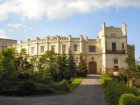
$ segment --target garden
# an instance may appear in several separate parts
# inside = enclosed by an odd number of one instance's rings
[[[140,81],[139,84],[137,83],[135,83],[140,77],[139,73],[140,71],[140,65],[137,65],[136,69],[131,69],[133,68],[129,67],[127,69],[123,69],[121,72],[120,70],[120,74],[116,76],[114,75],[112,74],[114,73],[105,74],[101,76],[101,83],[104,90],[104,91],[106,102],[107,105],[140,105]]]
[[[39,56],[30,56],[27,54],[25,49],[22,49],[20,53],[18,53],[15,49],[11,48],[7,48],[0,53],[0,95],[11,95],[15,96],[16,95],[21,96],[28,95],[57,94],[62,94],[71,91],[79,85],[82,80],[82,78],[86,76],[87,74],[87,70],[86,63],[82,57],[81,55],[80,58],[79,65],[76,65],[75,59],[70,50],[68,55],[64,54],[66,53],[60,54],[62,55],[55,53],[52,49],[51,51],[47,51],[43,54]]]

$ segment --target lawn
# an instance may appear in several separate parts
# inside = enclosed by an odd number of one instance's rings
[[[77,87],[81,82],[83,78],[74,78],[72,79],[73,81],[67,86],[69,87],[69,91],[71,91]]]

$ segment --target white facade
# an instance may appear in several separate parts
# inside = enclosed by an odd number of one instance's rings
[[[67,55],[69,51],[70,48],[78,63],[81,52],[87,63],[87,68],[88,66],[89,73],[105,73],[111,70],[117,70],[128,67],[127,66],[126,62],[125,64],[125,60],[128,56],[127,53],[128,55],[127,45],[128,47],[127,41],[127,37],[126,24],[123,24],[121,28],[111,27],[113,26],[107,27],[106,27],[105,23],[102,23],[101,32],[100,30],[99,34],[96,39],[88,39],[88,37],[85,37],[82,35],[81,34],[79,38],[73,38],[70,34],[68,37],[64,37],[58,36],[60,35],[48,37],[44,39],[36,38],[36,40],[30,40],[29,38],[27,42],[22,42],[21,40],[21,43],[17,44],[16,48],[19,53],[22,48],[26,49],[29,56],[45,54],[45,51],[53,49],[57,53],[62,54],[62,53],[64,50]]]

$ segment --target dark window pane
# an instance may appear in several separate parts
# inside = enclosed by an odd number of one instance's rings
[[[124,43],[122,43],[122,50],[124,50]]]
[[[89,46],[89,52],[96,52],[96,46]]]
[[[116,51],[116,43],[112,43],[112,50],[115,51]]]
[[[118,64],[118,59],[114,59],[114,64]]]
[[[77,51],[77,44],[74,44],[73,48],[74,46],[74,51]]]

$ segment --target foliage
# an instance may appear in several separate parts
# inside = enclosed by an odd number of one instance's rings
[[[46,51],[43,55],[36,57],[38,56],[29,57],[25,49],[22,49],[20,53],[16,52],[14,49],[8,48],[7,48],[0,53],[0,94],[5,95],[22,95],[41,94],[59,93],[61,92],[73,90],[80,83],[81,79],[71,79],[75,77],[76,77],[76,65],[75,60],[73,55],[70,50],[68,56],[64,53],[60,55],[56,54],[53,50],[49,51]],[[85,65],[86,65],[83,60],[81,64],[85,64],[81,68],[79,67],[83,75],[87,74],[85,72],[86,69]],[[83,74],[82,68],[84,72]]]
[[[58,79],[56,80],[60,81],[64,79],[68,79],[67,78],[68,73],[67,75],[68,68],[67,63],[67,57],[65,53],[63,53],[63,54],[58,56],[57,62],[58,76],[57,75]]]
[[[112,80],[112,79],[109,75],[105,74],[103,76],[102,74],[100,79],[101,81],[101,85],[104,87],[106,87],[108,82]]]
[[[36,91],[36,87],[34,83],[35,82],[29,81],[24,81],[24,82],[20,84],[17,88],[17,94],[20,95],[31,95],[35,93]]]
[[[70,80],[71,78],[76,76],[76,65],[74,57],[70,49],[69,52],[68,57],[67,64],[68,62],[68,67],[66,75],[68,76],[66,76],[67,78],[66,79]]]
[[[122,81],[128,85],[126,86],[130,86],[130,88],[133,84],[134,80],[138,77],[138,73],[135,67],[131,66],[134,65],[131,63],[135,63],[134,62],[130,60],[127,58],[126,57],[126,62],[128,66],[127,68],[123,69],[119,72],[118,80],[121,81]]]
[[[68,86],[70,91],[74,89],[81,83],[82,79],[83,78],[74,78],[73,81],[68,85],[70,86]]]
[[[112,78],[112,79],[107,76],[108,75],[104,75],[100,77],[103,78],[101,80],[105,89],[106,100],[108,104],[109,105],[118,105],[119,103],[119,99],[122,94],[126,93],[130,93],[135,95],[139,95],[140,94],[137,89],[138,88],[128,87],[125,83],[121,82],[115,80],[117,79]]]
[[[132,94],[125,94],[121,95],[121,96],[119,100],[119,105],[140,105],[140,97],[139,96],[135,96]]]
[[[42,56],[38,59],[37,63],[37,67],[38,71],[37,69],[37,74],[39,77],[39,78],[43,80],[44,78],[45,80],[49,78],[49,79],[52,78],[53,80],[57,80],[57,74],[56,76],[57,71],[56,68],[57,64],[56,66],[57,54],[52,50],[50,51],[46,51],[45,54],[41,55]]]
[[[86,77],[87,73],[88,69],[87,71],[87,66],[86,62],[83,58],[81,54],[80,59],[80,61],[78,66],[77,69],[77,76],[79,76]]]
[[[5,79],[9,80],[12,79],[13,75],[16,70],[16,66],[14,62],[15,60],[15,50],[13,49],[8,48],[4,50],[0,53],[0,71],[1,79]]]

